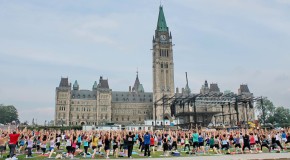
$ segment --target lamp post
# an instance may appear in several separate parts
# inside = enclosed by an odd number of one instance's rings
[[[224,126],[224,104],[221,105],[222,109],[222,113],[223,123]]]
[[[190,115],[188,115],[189,127],[190,128],[191,128],[190,117]],[[190,112],[189,105],[190,107],[190,102],[187,102],[188,106],[188,112]]]
[[[197,117],[196,106],[195,101],[196,103],[196,98],[194,95],[193,100],[194,114],[195,128],[197,128]]]
[[[155,109],[155,116],[154,114],[155,123],[154,124],[156,130],[156,120],[157,118],[156,113],[157,105],[155,101],[154,105]]]
[[[230,102],[228,102],[229,110],[229,114],[230,118],[229,116],[230,120],[230,126],[232,126],[231,113]]]
[[[239,112],[238,103],[238,99],[236,95],[235,100],[235,107],[237,120],[237,126],[239,122]]]
[[[163,94],[162,99],[163,113],[163,117],[162,115],[163,119],[163,128],[165,128],[165,96],[164,91],[165,93],[165,89],[166,88],[162,87],[162,90],[161,90]]]
[[[61,121],[62,131],[63,129],[63,119],[61,117]]]
[[[260,101],[261,101],[262,112],[262,116],[264,127],[265,125],[265,110],[263,104],[263,97],[261,97]]]
[[[163,107],[163,128],[165,128],[165,105],[164,102],[165,104],[165,100],[164,97],[165,99],[164,93],[164,89],[163,91],[163,95],[162,99]]]

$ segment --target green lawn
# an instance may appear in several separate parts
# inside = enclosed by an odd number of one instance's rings
[[[138,153],[138,154],[134,154],[131,156],[135,159],[142,158],[144,158],[144,156],[140,156],[139,154],[140,154],[144,155],[144,150],[142,154],[138,149],[137,146],[134,146],[134,151]],[[164,156],[159,156],[163,154],[163,152],[161,151],[155,151],[155,153],[151,152],[151,157],[154,158],[161,158]],[[43,156],[38,154],[33,154],[33,158],[29,158],[29,159],[34,160],[43,159],[47,159],[47,156]],[[181,152],[181,157],[184,157],[193,156],[195,155],[190,155],[183,152]],[[18,155],[17,158],[20,159],[25,159],[26,155]],[[114,158],[111,154],[110,159],[124,159],[128,157],[124,157]],[[75,158],[84,159],[93,159],[91,158],[83,158],[82,156],[78,155],[79,156],[75,156]],[[100,157],[97,155],[94,157],[97,159],[103,158],[104,159],[106,157]],[[267,153],[269,151],[265,148],[263,148],[263,152]],[[2,155],[7,156],[9,150],[9,148],[7,152]],[[198,154],[198,156],[210,156],[208,155]],[[64,151],[56,151],[56,153],[61,153]],[[210,155],[214,155],[212,151],[210,151]],[[92,153],[92,151],[90,148],[88,152]],[[57,154],[53,154],[52,157],[55,157],[56,155]],[[184,148],[179,148],[179,152],[180,151]],[[229,149],[232,151],[234,151],[234,149]],[[0,158],[1,159],[6,159],[4,158]],[[169,157],[171,156],[169,153]],[[290,151],[290,150],[286,150],[289,151]]]

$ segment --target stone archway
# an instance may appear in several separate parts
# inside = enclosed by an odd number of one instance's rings
[[[82,125],[80,126],[83,126],[87,123],[84,122],[79,123]]]

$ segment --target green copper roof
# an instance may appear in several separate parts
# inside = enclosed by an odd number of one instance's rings
[[[97,83],[95,80],[93,87],[93,90],[97,89],[98,84]]]
[[[80,89],[79,88],[79,85],[76,79],[73,85],[73,89],[76,90]]]
[[[159,8],[159,13],[157,25],[157,31],[168,31],[168,29],[165,18],[163,10],[163,8],[161,5]]]

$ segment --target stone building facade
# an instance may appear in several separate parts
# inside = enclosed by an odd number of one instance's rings
[[[137,74],[133,88],[129,87],[129,91],[113,91],[109,86],[108,79],[103,79],[101,76],[98,82],[95,81],[92,86],[92,90],[81,90],[77,81],[74,82],[73,87],[67,78],[62,78],[58,87],[56,87],[55,108],[55,125],[100,125],[108,123],[115,123],[127,125],[130,124],[144,124],[144,120],[154,119],[161,120],[167,118],[171,119],[170,106],[165,106],[166,110],[163,110],[162,101],[161,102],[162,97],[184,96],[192,95],[188,83],[180,93],[174,89],[174,69],[172,35],[167,26],[162,6],[160,6],[156,30],[152,42],[152,62],[153,84],[153,92],[145,92]],[[215,97],[199,99],[196,103],[198,111],[219,111],[223,110],[223,116],[220,116],[220,113],[213,117],[212,122],[217,123],[222,123],[222,122],[235,124],[233,123],[238,120],[233,117],[225,116],[225,114],[234,113],[234,110],[227,109],[226,103],[220,104],[216,103],[219,96],[226,93],[221,93],[217,84],[210,84],[210,87],[206,81],[200,90],[200,94],[204,94],[209,93],[215,95],[220,95]],[[239,120],[245,119],[246,115],[249,121],[254,119],[254,111],[250,108],[246,111],[242,104],[238,104],[240,112],[239,116]],[[238,94],[231,93],[229,94],[240,95],[248,97],[253,97],[253,94],[249,90],[247,85],[241,85]],[[198,116],[198,121],[204,117]],[[190,107],[188,111],[192,111],[192,107]]]
[[[56,95],[55,118],[55,125],[95,125],[106,122],[111,122],[111,112],[112,90],[109,88],[108,81],[100,77],[99,83],[95,82],[93,85],[92,90],[80,90],[79,85],[77,81],[74,82],[72,89],[71,90],[71,85],[68,81],[68,78],[61,78],[60,86],[56,88]]]

